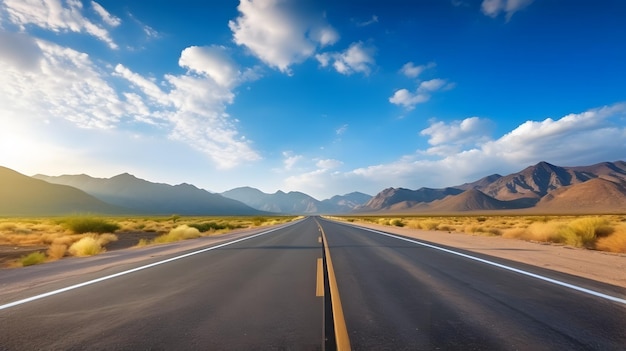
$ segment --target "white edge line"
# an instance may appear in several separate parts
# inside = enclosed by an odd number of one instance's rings
[[[272,229],[256,234],[225,243],[195,251],[185,254],[131,269],[91,280],[48,292],[12,302],[6,304],[0,305],[0,310],[6,309],[44,298],[48,297],[79,288],[125,275],[160,265],[191,256],[230,245],[250,239],[273,232],[277,230],[282,229],[297,223],[298,222],[293,222],[288,225]]]
[[[397,239],[417,244],[423,246],[459,256],[497,267],[551,283],[601,298],[626,305],[626,299],[624,299],[581,287],[544,276],[501,264],[491,261],[452,250],[447,249],[415,240],[402,237],[369,228],[353,225],[343,224],[350,226]]]

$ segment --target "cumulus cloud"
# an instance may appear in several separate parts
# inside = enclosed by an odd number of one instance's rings
[[[417,66],[412,62],[408,62],[401,68],[400,72],[406,76],[410,78],[416,78],[422,73],[427,70],[435,67],[437,65],[433,62],[429,63],[425,65],[421,65]]]
[[[427,154],[444,155],[448,155],[454,152],[458,152],[463,148],[468,146],[473,147],[481,143],[488,141],[491,131],[493,123],[489,120],[477,117],[472,117],[459,121],[454,121],[447,123],[441,121],[431,120],[429,127],[421,131],[420,135],[429,137],[428,143],[433,146],[427,150]]]
[[[326,23],[323,18],[312,18],[300,13],[293,5],[284,0],[241,0],[237,8],[241,14],[234,20],[229,21],[229,27],[233,34],[234,42],[249,49],[252,54],[270,66],[276,68],[285,73],[291,74],[290,66],[303,61],[313,55],[318,47],[334,44],[340,37],[333,27]]]
[[[67,121],[80,128],[98,130],[129,130],[140,124],[154,126],[151,132],[165,133],[172,139],[185,144],[205,154],[220,168],[231,168],[240,163],[259,159],[257,152],[253,150],[249,141],[238,133],[237,121],[226,113],[226,107],[234,101],[233,88],[236,82],[243,81],[237,70],[224,70],[224,64],[230,62],[221,49],[213,47],[191,49],[181,56],[180,63],[190,70],[186,75],[166,75],[160,80],[146,77],[121,64],[116,65],[113,71],[95,64],[87,54],[41,40],[34,39],[25,34],[14,34],[0,33],[0,42],[12,42],[18,40],[22,44],[14,46],[15,50],[0,52],[0,114],[34,120],[58,122]]]
[[[405,88],[396,90],[392,96],[388,99],[390,103],[404,107],[408,111],[413,110],[416,106],[416,105],[424,103],[430,100],[432,93],[438,91],[454,89],[455,84],[451,83],[444,79],[436,78],[424,81],[417,80],[418,86],[413,92]],[[437,65],[433,62],[423,65],[416,66],[413,62],[407,62],[399,71],[408,78],[417,78],[427,70],[434,68]]]
[[[43,53],[35,41],[30,37],[23,33],[0,32],[0,47],[5,48],[12,48],[9,50],[0,50],[0,62],[3,62],[6,66],[11,66],[19,70],[28,71],[38,70],[39,68],[40,61],[43,57]]]
[[[349,75],[355,73],[362,73],[366,75],[370,73],[375,61],[373,57],[376,50],[373,46],[368,46],[360,42],[355,42],[350,45],[349,48],[341,52],[325,53],[317,54],[316,58],[322,67],[326,67],[332,64],[333,68],[338,72],[345,75]]]
[[[211,78],[219,85],[225,87],[231,87],[239,79],[241,74],[236,64],[229,56],[225,47],[221,46],[206,46],[204,47],[192,46],[183,50],[179,61],[179,65],[197,73],[204,74]]]
[[[103,7],[98,3],[92,0],[91,5],[94,10],[101,18],[104,22],[110,26],[115,27],[119,26],[121,23],[121,19],[117,17],[112,15]]]
[[[4,7],[8,14],[8,17],[11,22],[19,26],[24,30],[26,25],[34,25],[55,32],[67,32],[86,33],[104,42],[112,49],[117,49],[118,45],[112,39],[109,32],[101,26],[92,22],[83,15],[84,10],[81,1],[77,0],[66,0],[64,3],[60,0],[36,1],[12,0],[4,0]],[[115,17],[110,16],[105,21],[111,21],[115,22]],[[108,13],[103,7],[95,3],[104,12]],[[99,14],[98,9],[93,7]]]
[[[500,15],[501,13],[505,13],[507,21],[511,18],[514,13],[530,5],[534,0],[483,0],[481,7],[482,12],[486,15],[494,18]]]
[[[453,83],[449,83],[444,79],[440,79],[436,78],[431,80],[421,82],[414,93],[406,89],[399,89],[389,98],[389,102],[393,104],[403,106],[406,110],[410,110],[414,109],[416,105],[426,102],[430,99],[433,92],[452,89],[455,85]]]
[[[284,186],[330,196],[349,189],[375,194],[388,186],[412,188],[451,186],[477,180],[486,175],[494,173],[506,174],[518,171],[529,165],[544,161],[566,166],[591,164],[602,161],[612,161],[622,159],[626,153],[626,128],[622,123],[626,116],[626,102],[612,105],[596,108],[580,113],[566,115],[558,119],[547,118],[542,121],[527,121],[496,139],[489,137],[493,122],[479,117],[472,117],[459,121],[446,122],[431,120],[429,127],[422,130],[421,135],[427,137],[431,148],[403,156],[393,162],[360,167],[345,172],[331,171],[320,167],[300,174],[291,176],[285,180]]]
[[[294,167],[296,163],[302,159],[304,157],[301,155],[295,155],[290,151],[286,151],[282,153],[282,154],[284,158],[283,162],[285,170],[290,170]]]

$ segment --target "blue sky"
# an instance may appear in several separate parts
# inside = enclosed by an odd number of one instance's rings
[[[107,178],[126,171],[147,180],[172,184],[187,182],[216,193],[240,186],[252,186],[266,192],[298,190],[320,199],[356,190],[374,195],[386,187],[440,187],[462,184],[493,173],[507,174],[543,160],[566,167],[626,159],[626,1],[539,0],[309,1],[271,0],[216,1],[0,0],[0,164],[28,175],[86,174]]]

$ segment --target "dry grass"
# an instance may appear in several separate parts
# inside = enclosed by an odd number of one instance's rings
[[[474,235],[495,236],[525,240],[543,242],[560,243],[566,245],[606,251],[626,253],[626,216],[620,215],[588,216],[514,216],[485,215],[481,216],[409,216],[387,217],[369,216],[347,217],[335,217],[333,218],[355,222],[367,222],[385,225],[397,225],[401,222],[403,226],[413,229],[426,230],[435,230],[449,232],[460,232]]]
[[[95,255],[100,253],[104,250],[102,246],[96,237],[92,236],[86,236],[71,245],[68,250],[71,255],[80,257],[89,256]]]
[[[27,266],[39,264],[45,262],[47,256],[43,253],[38,251],[39,252],[34,252],[20,258],[20,262],[22,266]]]
[[[238,228],[247,228],[285,223],[301,217],[285,216],[267,217],[263,216],[249,217],[187,217],[174,215],[159,217],[90,217],[86,216],[62,218],[0,218],[0,245],[15,247],[48,247],[38,257],[42,255],[48,260],[56,260],[70,255],[79,256],[88,256],[104,252],[108,243],[118,240],[118,236],[112,232],[143,232],[164,234],[153,241],[141,239],[138,246],[154,243],[168,242],[209,235],[216,235],[228,232]],[[20,260],[8,265],[21,266]]]

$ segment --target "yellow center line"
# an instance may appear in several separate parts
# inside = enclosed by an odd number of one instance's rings
[[[351,350],[351,348],[346,325],[344,316],[340,297],[329,249],[327,239],[322,227],[318,224],[319,228],[322,235],[324,246],[327,267],[331,301],[334,324],[336,346],[338,351],[344,351]]]
[[[317,262],[317,271],[316,292],[316,297],[320,297],[324,296],[324,286],[323,265],[323,259],[318,257]]]

